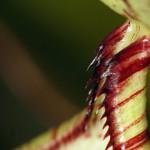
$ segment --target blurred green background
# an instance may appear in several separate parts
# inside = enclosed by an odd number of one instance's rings
[[[2,34],[0,32],[0,64],[0,97],[1,101],[0,110],[1,121],[0,126],[0,149],[5,150],[10,149],[15,146],[21,144],[51,127],[54,126],[83,108],[86,104],[85,98],[87,92],[84,87],[91,73],[85,70],[95,54],[95,50],[99,43],[107,34],[124,21],[122,18],[114,13],[108,8],[97,0],[56,0],[1,0],[0,5],[0,26]],[[31,74],[30,71],[35,70],[31,67],[29,71],[21,63],[24,53],[28,55],[34,64],[42,73],[41,77],[43,82],[38,83],[39,81],[35,74]],[[21,43],[21,48],[16,51],[17,43]],[[32,82],[35,78],[38,85],[33,86]],[[60,96],[65,101],[63,107]],[[32,96],[32,91],[36,89],[37,87],[38,89]],[[3,40],[6,31],[7,37]],[[46,88],[44,87],[50,87],[50,91]],[[47,91],[45,98],[44,97],[45,91]],[[23,54],[19,52],[24,50]],[[20,74],[21,70],[25,71]],[[28,78],[26,78],[26,74],[28,74]],[[25,84],[27,88],[23,88]],[[27,89],[27,93],[23,91]],[[42,97],[38,95],[42,93]],[[35,98],[39,98],[38,102]],[[48,97],[48,93],[51,93]],[[58,114],[58,109],[60,110]]]

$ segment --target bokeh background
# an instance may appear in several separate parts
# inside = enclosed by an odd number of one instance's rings
[[[124,21],[124,19],[114,13],[108,8],[97,0],[24,0],[1,0],[0,3],[0,97],[1,101],[0,108],[0,150],[8,150],[27,141],[45,131],[51,127],[57,125],[81,110],[86,104],[86,95],[85,84],[92,72],[85,70],[95,54],[95,50],[99,43],[107,34]]]

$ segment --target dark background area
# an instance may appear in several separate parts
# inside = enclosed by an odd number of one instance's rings
[[[0,61],[0,97],[1,101],[0,110],[1,121],[0,126],[0,149],[5,150],[10,149],[36,136],[51,127],[56,125],[69,116],[71,116],[77,111],[81,110],[86,104],[85,100],[87,92],[84,87],[91,73],[85,70],[95,54],[95,50],[101,40],[110,32],[124,21],[124,20],[110,10],[104,5],[97,0],[62,0],[14,0],[0,0],[0,25],[0,29],[0,40],[3,41],[3,36],[6,30],[8,37],[4,39],[6,43],[3,47],[3,42],[0,42],[0,59],[4,61]],[[23,96],[29,94],[27,93],[23,94],[19,91],[24,91],[25,88],[19,89],[25,85],[19,79],[18,83],[16,78],[20,79],[23,73],[26,80],[26,71],[16,77],[16,74],[11,75],[14,69],[19,71],[20,69],[23,70],[24,66],[10,58],[22,58],[15,50],[13,42],[14,36],[15,38],[15,45],[17,45],[17,41],[23,45],[24,50],[30,57],[42,73],[42,78],[45,78],[52,90],[45,90],[50,91],[51,95],[43,99],[41,95],[41,100],[36,101],[36,98],[40,92],[35,92],[28,101],[28,96]],[[60,95],[67,101],[65,102],[75,106],[74,112],[70,107],[66,106],[68,113],[65,112],[61,115],[58,114],[58,105],[60,105],[59,109],[61,109],[61,99],[54,98]],[[31,96],[33,91],[30,92],[30,87],[36,89],[36,86],[32,87],[32,79],[26,86]],[[51,113],[52,108],[51,101],[56,110]],[[33,74],[33,79],[36,78],[36,74]],[[15,85],[20,85],[17,88],[13,87]],[[45,84],[41,84],[39,90]],[[55,96],[51,96],[54,92],[55,90]],[[10,48],[5,49],[7,45]],[[12,35],[8,35],[10,31]],[[5,65],[8,61],[9,65]],[[12,68],[9,66],[15,66]]]

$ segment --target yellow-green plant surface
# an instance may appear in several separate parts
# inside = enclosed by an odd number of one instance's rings
[[[77,115],[72,119],[55,128],[23,145],[16,150],[150,150],[150,144],[148,132],[148,125],[146,113],[147,97],[147,77],[150,60],[150,22],[149,18],[150,12],[150,0],[100,0],[102,1],[114,10],[120,14],[127,17],[128,21],[109,35],[99,47],[98,54],[95,58],[92,64],[95,68],[94,74],[92,79],[96,86],[89,91],[89,103],[87,108],[81,113]]]

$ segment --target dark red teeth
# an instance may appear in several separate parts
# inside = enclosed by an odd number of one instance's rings
[[[121,51],[117,54],[114,54],[114,51],[118,43],[123,39],[124,35],[130,24],[131,23],[127,22],[122,26],[120,27],[112,33],[104,40],[97,50],[97,54],[94,60],[91,64],[94,68],[94,73],[89,83],[91,88],[89,94],[88,99],[88,103],[87,112],[83,119],[70,131],[61,138],[57,139],[57,136],[55,137],[54,142],[47,150],[59,150],[60,146],[68,143],[75,140],[80,136],[88,131],[88,124],[95,106],[95,98],[101,94],[105,93],[106,95],[103,105],[107,112],[103,115],[107,117],[106,125],[108,125],[109,129],[106,136],[110,135],[111,138],[108,147],[113,146],[115,150],[122,150],[123,146],[127,147],[127,148],[140,146],[146,142],[148,138],[147,131],[145,131],[133,138],[126,142],[122,143],[119,145],[116,144],[114,139],[116,134],[123,134],[121,132],[117,133],[116,124],[116,116],[111,115],[110,110],[113,111],[117,108],[128,103],[130,98],[132,98],[132,95],[128,98],[122,104],[114,105],[113,103],[115,100],[116,95],[120,92],[125,85],[126,80],[135,73],[147,67],[150,63],[150,38],[145,36],[139,39],[135,42]],[[99,83],[105,79],[106,79],[104,85],[99,89]],[[139,91],[136,92],[134,96],[139,93]],[[143,88],[140,92],[144,90],[144,86]],[[126,128],[130,128],[130,126]],[[128,129],[124,129],[124,131]],[[134,123],[131,124],[134,125]]]
[[[116,44],[124,37],[124,33],[125,33],[130,23],[128,22],[126,22],[126,23],[117,29],[108,36],[102,43],[97,50],[97,54],[94,60],[90,65],[90,67],[93,66],[95,70],[94,73],[93,77],[91,79],[90,85],[92,86],[89,93],[88,102],[89,100],[88,105],[87,112],[85,116],[82,121],[69,132],[59,139],[57,139],[57,136],[55,137],[54,142],[48,149],[49,150],[58,150],[61,145],[66,144],[74,140],[81,135],[86,132],[86,129],[88,129],[88,123],[91,117],[91,115],[93,111],[95,100],[95,96],[96,98],[98,83],[99,85],[101,75],[106,69],[109,64],[109,60],[111,60],[113,53],[115,49]],[[99,69],[100,67],[100,71]]]
[[[93,67],[95,69],[92,78],[89,80],[88,85],[89,86],[91,91],[88,98],[90,99],[88,100],[95,99],[96,95],[98,94],[97,89],[98,91],[98,86],[103,75],[104,77],[105,73],[107,76],[107,70],[111,60],[112,59],[114,55],[114,51],[118,43],[123,39],[124,35],[128,28],[130,24],[130,22],[126,22],[126,23],[122,25],[122,26],[118,28],[113,32],[102,42],[97,49],[97,54],[93,61],[92,62],[89,67]]]
[[[112,145],[115,149],[116,150],[122,150],[121,146],[129,147],[131,142],[132,141],[128,141],[124,143],[119,146],[116,145],[115,140],[115,136],[113,136],[117,130],[116,125],[117,116],[114,116],[113,113],[116,109],[118,109],[124,105],[132,100],[134,96],[136,96],[141,93],[144,89],[144,87],[140,90],[136,92],[132,95],[127,98],[126,100],[121,103],[117,105],[114,105],[115,99],[117,96],[122,90],[123,86],[125,87],[126,85],[121,83],[125,83],[127,79],[137,72],[143,69],[148,66],[149,66],[150,62],[150,41],[149,37],[144,36],[114,56],[110,62],[109,74],[108,75],[105,83],[100,93],[105,93],[106,97],[104,101],[104,105],[106,109],[106,113],[105,115],[107,118],[107,124],[109,125],[109,129],[108,134],[111,135],[111,140],[109,146]],[[146,134],[142,134],[143,136],[138,137],[133,140],[132,144],[138,145],[139,142],[140,146],[143,142],[145,138],[147,139],[147,136],[143,137]],[[123,134],[126,129],[123,129],[122,133],[118,134]],[[96,92],[99,93],[99,91]],[[127,127],[130,128],[130,127],[131,126]]]

